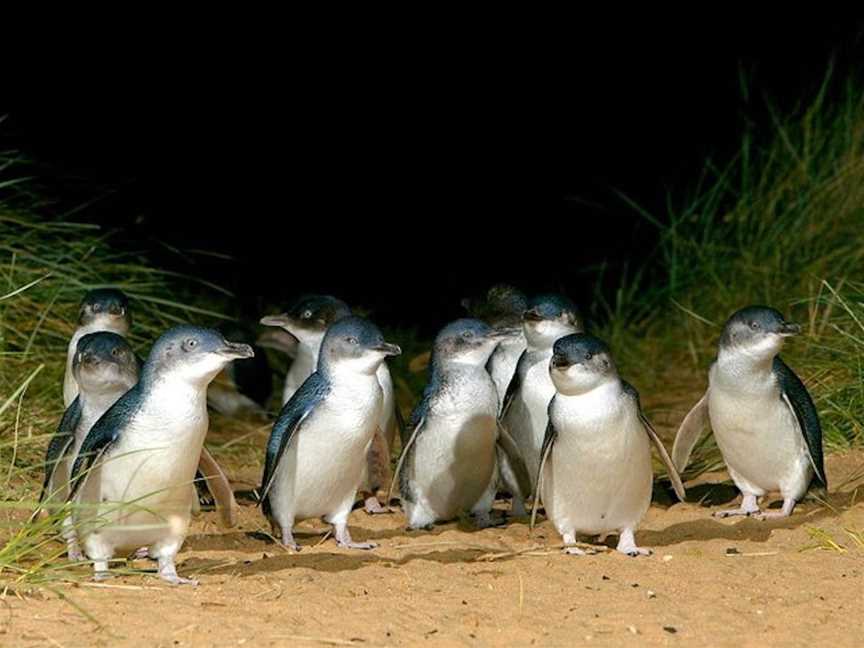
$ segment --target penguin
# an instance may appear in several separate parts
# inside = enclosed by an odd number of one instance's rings
[[[651,453],[652,441],[666,467],[677,496],[684,502],[685,490],[670,458],[656,432],[641,410],[638,391],[619,377],[609,349],[601,340],[587,334],[572,334],[555,341],[548,370],[556,391],[548,407],[548,421],[534,491],[538,496],[534,498],[531,520],[533,529],[539,501],[543,503],[547,517],[563,537],[566,553],[577,555],[586,553],[574,545],[576,534],[605,536],[610,533],[619,533],[618,551],[630,556],[649,555],[650,550],[636,546],[634,532],[650,504],[653,479]]]
[[[92,426],[115,401],[137,383],[139,371],[138,359],[125,338],[114,333],[103,331],[84,335],[79,339],[73,359],[72,372],[79,390],[78,395],[66,410],[56,431],[47,448],[45,463],[45,475],[40,502],[43,509],[50,512],[63,504],[67,499],[71,466],[86,435]],[[65,516],[63,523],[63,535],[67,544],[67,553],[70,560],[77,561],[84,558],[79,546],[71,516]]]
[[[526,483],[528,475],[515,444],[497,423],[498,399],[494,384],[485,367],[496,346],[508,337],[508,333],[495,330],[477,319],[460,319],[445,326],[436,337],[433,348],[429,381],[409,421],[410,436],[405,442],[396,470],[403,507],[409,529],[430,528],[435,523],[453,519],[464,513],[474,514],[476,527],[483,528],[491,524],[491,511],[497,488],[499,455],[509,455],[510,464],[519,467]]]
[[[486,367],[492,378],[499,396],[499,402],[503,402],[506,391],[514,374],[520,357],[527,347],[527,342],[522,326],[522,315],[528,307],[528,300],[525,294],[516,288],[506,284],[497,284],[489,289],[484,300],[480,301],[465,299],[462,304],[473,316],[484,321],[495,329],[513,329],[515,334],[500,342],[493,353]]]
[[[813,483],[826,489],[828,485],[823,462],[822,433],[818,413],[805,385],[779,355],[786,338],[800,333],[801,326],[786,321],[780,311],[764,306],[749,306],[734,313],[725,324],[719,342],[717,358],[710,368],[708,389],[684,419],[677,433],[672,454],[676,466],[683,471],[705,425],[709,423],[730,475],[743,496],[738,508],[716,512],[717,517],[752,516],[762,519],[788,517]],[[761,511],[757,499],[771,492],[779,492],[784,499],[780,511]]]
[[[237,359],[253,357],[249,345],[229,342],[216,330],[183,325],[170,328],[154,344],[141,371],[139,382],[116,401],[89,430],[72,467],[70,500],[74,502],[73,516],[86,556],[94,563],[94,579],[109,577],[108,563],[119,550],[147,547],[147,555],[158,562],[159,577],[172,584],[198,584],[177,574],[175,560],[187,533],[195,492],[193,484],[208,427],[207,386],[226,364]]]
[[[504,398],[500,415],[503,426],[512,436],[519,448],[529,472],[531,485],[536,481],[540,460],[540,452],[548,421],[547,409],[555,391],[548,369],[554,341],[567,335],[584,331],[583,321],[575,304],[564,296],[553,294],[544,294],[530,300],[528,309],[524,311],[522,318],[527,347],[520,357]],[[508,478],[508,489],[513,493],[512,512],[516,516],[525,515],[524,500],[529,492],[512,492],[517,486]]]
[[[353,542],[348,529],[347,521],[364,474],[367,455],[380,424],[383,393],[377,374],[378,369],[387,357],[401,354],[401,348],[386,342],[377,326],[362,318],[350,316],[341,319],[329,326],[322,342],[316,371],[308,377],[283,408],[273,428],[268,442],[260,498],[263,511],[284,546],[300,550],[292,535],[295,520],[321,516],[333,526],[337,543],[345,548],[372,549],[374,543]]]
[[[66,367],[63,386],[63,398],[64,408],[68,408],[78,394],[78,386],[75,380],[73,370],[73,361],[77,348],[78,341],[85,335],[99,331],[108,331],[126,337],[130,329],[132,321],[129,309],[128,297],[120,290],[113,288],[100,288],[91,290],[85,294],[79,309],[78,325],[68,345]]]
[[[351,315],[351,310],[345,302],[328,295],[307,295],[298,299],[286,313],[262,318],[261,325],[280,327],[297,340],[294,360],[286,376],[283,398],[283,405],[287,403],[300,385],[313,373],[317,365],[321,344],[328,327],[335,322]],[[390,450],[393,446],[397,432],[403,427],[395,397],[393,380],[386,362],[382,362],[378,368],[378,378],[383,391],[383,403],[378,433],[370,449],[365,475],[361,491],[364,495],[364,509],[369,514],[386,513],[390,510],[379,502],[376,492],[390,482]]]

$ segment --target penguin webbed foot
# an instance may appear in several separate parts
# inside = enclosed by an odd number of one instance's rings
[[[745,493],[742,496],[741,506],[737,508],[718,511],[712,515],[720,519],[737,516],[757,516],[761,514],[758,504],[756,495]]]
[[[649,556],[653,554],[653,550],[646,548],[638,547],[635,542],[635,537],[632,529],[625,529],[621,531],[616,551],[631,557],[645,556]]]
[[[474,513],[474,524],[477,529],[482,529],[506,526],[507,520],[504,516],[499,517],[493,516],[491,512],[485,512],[483,513]]]
[[[594,555],[598,552],[592,549],[583,549],[579,547],[575,546],[569,546],[562,549],[562,553],[566,555],[584,556],[589,555]]]
[[[350,549],[369,550],[373,549],[377,547],[377,543],[367,542],[356,542],[352,540],[346,523],[341,523],[339,524],[334,524],[336,542],[339,547]]]
[[[173,585],[186,585],[199,586],[199,580],[181,577],[177,574],[176,567],[173,558],[158,558],[159,565],[158,574],[161,579]]]
[[[752,514],[753,517],[760,520],[782,519],[791,516],[797,502],[795,499],[784,499],[782,508],[780,510],[764,511],[758,511]]]
[[[107,570],[95,570],[91,579],[95,582],[100,582],[112,579],[114,577],[112,573],[106,569]]]

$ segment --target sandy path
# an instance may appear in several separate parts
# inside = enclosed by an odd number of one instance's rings
[[[712,520],[709,513],[735,496],[729,485],[715,485],[726,476],[713,473],[691,488],[691,498],[704,504],[670,504],[659,492],[636,541],[655,550],[653,557],[631,559],[609,551],[586,557],[565,556],[552,547],[561,541],[545,520],[532,536],[523,522],[477,532],[465,523],[446,524],[430,532],[405,532],[402,514],[370,517],[357,510],[351,517],[354,538],[378,540],[380,547],[372,552],[346,551],[313,532],[322,524],[304,524],[299,555],[282,551],[257,532],[264,525],[258,509],[244,501],[239,529],[219,530],[214,512],[198,518],[181,556],[180,574],[198,576],[202,586],[173,588],[142,574],[120,577],[104,584],[63,585],[61,591],[96,620],[91,620],[52,592],[6,596],[0,609],[0,646],[95,646],[462,645],[643,645],[732,646],[861,645],[864,640],[864,549],[843,529],[864,532],[864,503],[860,503],[855,482],[829,497],[832,510],[815,502],[804,503],[788,521]],[[864,464],[864,451],[828,457],[829,480],[838,485]],[[845,552],[811,549],[813,528],[823,529],[845,548]],[[530,550],[535,552],[489,558],[488,554]],[[243,476],[253,480],[255,470],[249,466]],[[134,566],[152,568],[145,560]]]

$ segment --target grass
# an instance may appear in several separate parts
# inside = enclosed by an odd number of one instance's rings
[[[657,249],[649,262],[628,272],[612,296],[598,289],[591,311],[599,335],[610,343],[625,376],[639,388],[650,415],[669,435],[704,388],[722,322],[735,310],[750,303],[767,303],[805,325],[805,334],[789,343],[785,357],[809,386],[820,412],[829,449],[844,449],[864,443],[864,103],[864,95],[851,84],[839,91],[829,79],[807,105],[783,119],[776,112],[770,133],[745,132],[738,156],[723,168],[708,164],[692,194],[670,204],[665,214],[652,213],[629,202],[656,230]],[[73,330],[80,298],[88,288],[118,286],[130,295],[135,318],[132,343],[141,354],[163,329],[181,320],[214,325],[227,300],[207,284],[150,267],[145,254],[115,252],[106,231],[59,216],[45,217],[51,208],[37,193],[14,154],[0,154],[0,481],[4,488],[0,524],[0,585],[72,578],[56,538],[56,519],[38,519],[27,525],[37,495],[45,445],[61,417],[61,381],[67,342]],[[393,366],[401,406],[407,412],[419,396],[426,375],[417,359],[430,345],[413,331],[387,331],[406,351]],[[232,423],[236,433],[211,448],[234,465],[257,467],[268,426]],[[692,469],[696,472],[720,465],[714,441],[708,436],[698,448]],[[851,544],[860,545],[860,532],[849,532]],[[829,542],[813,535],[818,545]]]
[[[649,407],[674,428],[707,384],[707,370],[713,359],[722,323],[737,309],[750,304],[769,304],[804,326],[805,334],[788,343],[783,355],[810,388],[820,412],[828,448],[845,449],[864,442],[864,94],[851,82],[837,88],[829,76],[809,103],[784,119],[774,111],[770,133],[745,132],[738,155],[724,168],[708,163],[693,194],[658,215],[629,202],[657,231],[658,244],[653,259],[623,282],[611,300],[599,293],[593,315],[605,323],[599,333],[611,343],[626,376],[645,392]]]

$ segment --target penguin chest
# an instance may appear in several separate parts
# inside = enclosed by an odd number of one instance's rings
[[[413,453],[411,487],[439,519],[451,519],[472,508],[487,490],[496,473],[497,409],[497,391],[484,369],[473,381],[464,380],[450,386],[427,415],[422,432],[417,436]]]
[[[600,534],[635,527],[649,508],[653,480],[649,438],[642,428],[635,408],[622,398],[563,397],[559,394],[553,407],[553,421],[559,434],[544,467],[541,496],[548,515],[560,533]]]
[[[812,473],[805,442],[793,413],[782,398],[778,386],[770,380],[748,383],[744,388],[729,383],[713,371],[708,397],[709,417],[716,441],[733,479],[742,490],[758,495],[775,490],[799,500],[807,489]]]
[[[367,452],[380,422],[382,394],[379,384],[374,376],[365,388],[342,390],[335,388],[315,409],[303,423],[280,459],[274,479],[270,501],[275,512],[298,519],[328,515],[345,509],[350,510],[363,475]]]
[[[555,393],[555,389],[548,372],[548,358],[544,357],[529,367],[524,377],[520,391],[517,395],[507,419],[508,429],[521,450],[532,481],[536,480],[540,459],[540,453],[548,421],[548,406]]]

